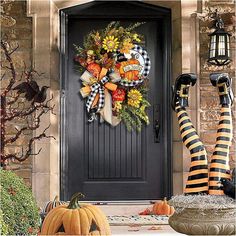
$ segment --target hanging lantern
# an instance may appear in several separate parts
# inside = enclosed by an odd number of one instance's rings
[[[219,66],[228,64],[231,62],[230,55],[230,34],[224,30],[224,23],[220,16],[218,15],[216,10],[215,15],[215,30],[213,33],[209,34],[210,38],[210,42],[209,55],[208,61],[210,64]]]

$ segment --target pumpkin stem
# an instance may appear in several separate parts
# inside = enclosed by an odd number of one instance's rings
[[[58,195],[56,195],[53,201],[56,202],[54,201],[59,201],[59,199]]]
[[[80,199],[85,197],[82,193],[78,192],[78,193],[73,194],[71,198],[70,202],[67,208],[70,209],[76,209],[81,207],[79,203],[79,201]]]

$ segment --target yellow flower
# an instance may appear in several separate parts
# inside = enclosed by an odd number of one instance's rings
[[[141,42],[141,41],[138,36],[138,34],[133,34],[133,39],[137,42]]]
[[[107,52],[111,52],[116,51],[116,48],[117,50],[119,44],[118,40],[119,39],[114,37],[114,36],[107,36],[103,41],[103,47]]]
[[[132,49],[134,45],[131,43],[131,39],[129,38],[127,39],[126,39],[123,41],[122,48],[120,51],[122,53],[129,53],[130,49]]]
[[[118,112],[122,109],[122,102],[120,101],[116,101],[114,104],[114,110]]]
[[[139,108],[141,100],[142,100],[142,94],[136,89],[131,89],[128,93],[128,105],[138,108]]]

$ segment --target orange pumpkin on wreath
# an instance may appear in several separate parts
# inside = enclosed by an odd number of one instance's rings
[[[140,62],[137,60],[133,58],[129,59],[130,60],[120,62],[120,66],[119,69],[120,75],[122,78],[130,81],[137,80],[139,79],[139,75],[140,71],[136,69],[131,69],[136,67],[133,65],[140,65]]]

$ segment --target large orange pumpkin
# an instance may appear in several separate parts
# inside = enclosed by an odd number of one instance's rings
[[[81,197],[83,197],[82,193],[77,193],[72,196],[69,205],[62,205],[55,208],[49,212],[44,221],[42,226],[41,235],[57,235],[61,234],[72,235],[109,235],[111,234],[109,225],[105,215],[98,207],[88,204],[83,204],[78,202]]]
[[[175,211],[173,206],[170,206],[167,201],[165,197],[164,200],[160,202],[156,202],[153,206],[153,213],[157,215],[172,215],[174,212]]]
[[[129,65],[133,65],[135,64],[140,65],[139,61],[133,58],[131,59],[130,59],[126,61],[121,62],[120,65],[119,71],[122,78],[130,81],[134,80],[138,80],[139,78],[138,76],[140,72],[137,70],[131,70],[126,72],[125,73],[124,68]]]

